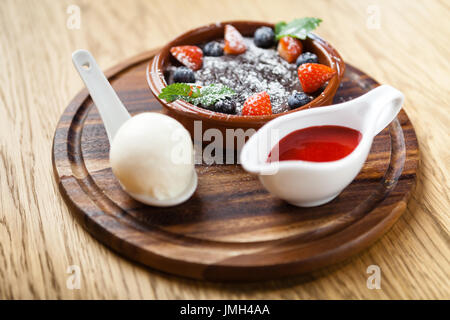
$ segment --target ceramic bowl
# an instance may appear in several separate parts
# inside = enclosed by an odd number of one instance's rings
[[[225,25],[230,24],[237,28],[243,36],[252,37],[256,29],[262,26],[275,27],[271,23],[248,21],[229,21],[203,26],[189,31],[177,37],[162,48],[147,69],[147,80],[153,94],[160,102],[164,108],[165,113],[181,122],[187,129],[195,140],[202,139],[204,131],[211,128],[220,130],[225,138],[227,145],[235,145],[234,136],[232,142],[227,140],[226,129],[258,129],[269,121],[280,116],[311,108],[330,105],[342,79],[345,68],[344,62],[338,52],[324,40],[313,34],[307,39],[302,41],[304,51],[310,51],[317,55],[320,63],[328,66],[337,71],[337,75],[331,79],[322,92],[309,103],[297,109],[277,114],[262,116],[248,116],[223,114],[201,108],[181,100],[170,103],[157,98],[167,83],[165,77],[165,72],[170,65],[179,65],[170,53],[170,47],[181,45],[198,45],[210,41],[223,38]],[[195,121],[201,121],[195,126]]]

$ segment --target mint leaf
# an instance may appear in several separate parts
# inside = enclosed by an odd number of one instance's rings
[[[192,104],[197,105],[210,106],[219,100],[230,97],[236,93],[230,88],[221,84],[213,84],[199,88],[194,85],[190,85],[185,83],[174,83],[164,88],[157,98],[163,99],[170,103],[176,100],[180,99]]]
[[[180,98],[180,97],[189,96],[189,92],[191,92],[191,86],[187,84],[183,83],[174,83],[162,89],[161,93],[158,96],[158,98],[163,99],[170,103]]]
[[[275,27],[276,39],[278,40],[285,36],[289,36],[303,40],[305,40],[308,35],[308,33],[317,28],[322,21],[322,19],[309,17],[295,19],[288,23],[282,22],[277,23]]]
[[[221,84],[212,84],[205,87],[200,88],[200,97],[193,99],[191,103],[197,105],[210,106],[214,104],[219,100],[230,97],[236,93],[230,88]]]
[[[276,35],[279,34],[283,27],[284,28],[287,24],[287,23],[283,21],[279,22],[275,25],[275,33]]]

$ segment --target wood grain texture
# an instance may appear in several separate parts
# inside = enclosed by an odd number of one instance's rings
[[[275,198],[266,191],[256,177],[245,172],[240,165],[202,164],[196,166],[199,184],[193,197],[181,205],[169,208],[154,208],[135,201],[122,190],[109,165],[109,143],[99,113],[84,89],[65,110],[57,126],[52,151],[55,176],[62,194],[84,227],[95,237],[124,256],[159,270],[196,279],[219,281],[251,281],[283,278],[308,272],[342,261],[371,244],[389,229],[404,211],[411,192],[415,185],[418,156],[418,146],[413,127],[403,110],[393,123],[375,138],[370,154],[361,172],[338,198],[326,205],[314,208],[297,208]],[[118,72],[110,73],[109,80],[131,114],[151,111],[162,112],[162,106],[149,90],[146,78],[146,71],[154,55],[153,50],[146,55],[142,54],[113,68]],[[378,85],[374,80],[349,65],[334,98],[335,103],[355,99]]]
[[[150,299],[179,298],[274,298],[278,299],[381,298],[450,298],[449,232],[450,194],[449,108],[450,94],[447,87],[449,70],[450,6],[444,1],[368,1],[217,1],[212,5],[211,1],[100,1],[4,0],[0,3],[0,80],[0,213],[0,298],[145,298]],[[330,268],[312,275],[249,285],[215,284],[182,279],[152,271],[123,259],[92,238],[73,218],[61,197],[53,177],[50,153],[54,129],[66,105],[83,86],[70,61],[71,52],[80,48],[89,49],[104,69],[140,52],[159,46],[187,29],[219,20],[250,19],[271,21],[288,20],[298,15],[319,16],[324,20],[317,33],[331,42],[348,62],[360,68],[382,83],[392,84],[406,94],[405,109],[417,133],[421,155],[417,187],[404,214],[386,235],[368,250],[336,268]],[[379,265],[382,272],[381,290],[368,290],[366,268],[373,264]],[[67,7],[73,3],[81,7],[81,28],[77,30],[66,29]],[[68,265],[78,265],[81,269],[81,290],[69,290],[66,286]],[[380,11],[380,27],[373,29],[366,27],[371,6]]]

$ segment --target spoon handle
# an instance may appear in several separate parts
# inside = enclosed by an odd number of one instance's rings
[[[77,50],[72,54],[72,58],[74,65],[85,84],[100,114],[108,136],[109,142],[111,143],[120,126],[131,117],[114,90],[97,64],[90,52],[86,50]]]

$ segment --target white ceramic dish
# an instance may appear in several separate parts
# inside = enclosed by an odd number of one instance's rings
[[[244,146],[241,153],[241,164],[246,171],[258,175],[261,182],[267,190],[276,196],[296,206],[307,207],[322,205],[334,199],[344,188],[350,184],[360,171],[370,151],[374,136],[384,129],[396,116],[400,110],[404,100],[403,93],[390,86],[384,85],[374,89],[362,96],[347,102],[331,106],[306,110],[279,117],[269,122],[254,134]],[[362,138],[359,144],[352,153],[340,160],[328,162],[286,161],[268,163],[267,158],[274,145],[283,137],[296,130],[308,127],[322,125],[337,125],[356,129],[362,133]]]

